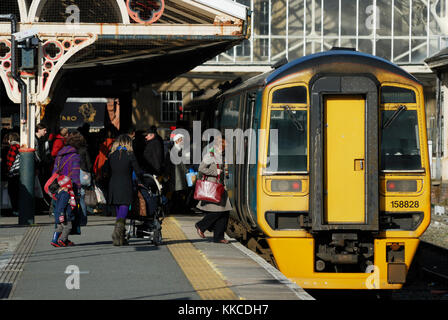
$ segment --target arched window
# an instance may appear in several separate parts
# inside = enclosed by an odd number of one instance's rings
[[[64,23],[74,15],[78,15],[80,23],[123,23],[124,18],[118,2],[119,0],[40,0],[45,3],[39,6],[42,10],[37,9],[36,15],[39,22],[53,22]]]

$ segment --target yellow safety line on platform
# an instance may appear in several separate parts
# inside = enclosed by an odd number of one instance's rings
[[[180,267],[202,300],[240,300],[233,291],[228,288],[224,280],[219,276],[196,248],[192,244],[178,225],[177,220],[173,217],[168,217],[163,221],[164,241]]]

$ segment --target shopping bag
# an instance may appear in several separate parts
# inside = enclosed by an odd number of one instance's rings
[[[106,200],[104,195],[101,189],[96,185],[95,184],[94,188],[96,195],[98,204],[106,204]]]
[[[81,169],[80,170],[80,180],[81,186],[85,187],[89,187],[91,184],[91,176],[90,172],[87,172]]]
[[[201,179],[196,181],[196,185],[195,189],[194,198],[199,201],[203,201],[215,203],[220,203],[224,192],[224,186],[218,182],[214,182],[206,180],[206,175]]]

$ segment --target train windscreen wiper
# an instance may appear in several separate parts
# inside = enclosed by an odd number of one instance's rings
[[[403,105],[400,105],[397,109],[392,115],[386,122],[383,126],[383,129],[389,127],[392,123],[403,111],[407,110],[407,107]]]
[[[290,107],[287,105],[282,106],[282,108],[284,108],[287,113],[287,114],[293,122],[296,127],[299,131],[299,132],[303,132],[304,130],[303,126],[302,125],[297,119],[292,112]]]

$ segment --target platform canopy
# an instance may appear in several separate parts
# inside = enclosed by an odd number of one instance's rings
[[[18,31],[34,30],[41,41],[40,48],[40,65],[37,75],[37,101],[43,101],[54,89],[55,77],[69,79],[68,85],[78,88],[83,87],[91,87],[98,83],[111,84],[117,88],[126,84],[140,85],[168,81],[188,71],[234,46],[248,37],[250,14],[248,8],[230,0],[1,0],[0,5],[0,14],[14,13],[19,18]],[[20,95],[17,85],[8,75],[10,71],[11,43],[11,31],[9,21],[0,21],[0,74],[11,100],[19,103]]]

